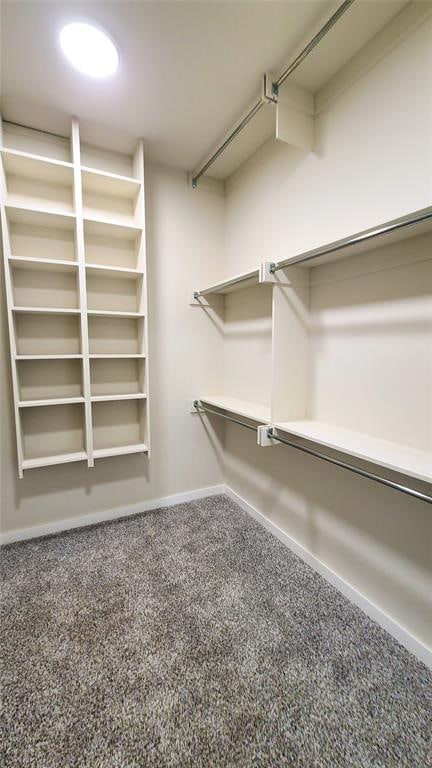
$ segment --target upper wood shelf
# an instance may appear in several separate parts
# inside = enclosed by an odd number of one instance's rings
[[[130,199],[134,199],[140,190],[141,182],[137,179],[87,167],[88,166],[81,166],[82,178],[82,184],[83,190],[96,193]]]
[[[21,176],[35,180],[48,183],[68,185],[73,185],[73,163],[66,162],[45,157],[12,149],[2,148],[1,151],[5,173],[16,176]]]
[[[43,211],[37,208],[32,208],[31,206],[6,204],[5,207],[8,220],[13,223],[29,226],[37,226],[51,228],[73,230],[75,227],[76,216],[72,213],[65,213],[58,211]]]
[[[275,271],[294,265],[309,267],[314,267],[328,262],[346,258],[382,246],[390,244],[421,235],[432,231],[432,207],[427,207],[369,229],[358,232],[352,235],[308,251],[303,252],[273,264]],[[193,297],[199,304],[199,298],[218,294],[222,295],[260,284],[267,284],[265,280],[259,283],[260,268],[256,268],[194,292]]]
[[[142,272],[136,269],[98,264],[90,263],[86,263],[86,268],[87,274],[95,274],[101,277],[111,277],[116,279],[120,278],[127,279],[136,279],[142,275]]]
[[[36,269],[56,271],[66,271],[72,268],[78,269],[78,262],[70,260],[50,259],[10,256],[9,259],[10,264],[15,268],[26,269]]]
[[[84,232],[86,234],[109,238],[136,239],[142,232],[142,227],[126,221],[124,217],[105,214],[98,216],[92,216],[84,215]]]
[[[257,285],[259,281],[259,268],[243,273],[216,284],[209,286],[194,293],[194,298],[199,299],[200,296],[205,296],[215,294],[224,295],[237,290],[241,290],[247,288]]]
[[[12,306],[12,311],[16,313],[42,314],[65,315],[79,315],[81,312],[81,310],[77,308],[61,308],[45,307],[17,306]]]
[[[319,421],[300,420],[278,423],[274,425],[276,431],[284,432],[350,455],[417,479],[428,482],[432,482],[432,453],[342,428]]]
[[[270,407],[263,406],[252,402],[221,395],[212,395],[210,396],[200,396],[199,401],[204,404],[207,404],[222,410],[228,411],[239,416],[245,417],[261,424],[270,424]]]

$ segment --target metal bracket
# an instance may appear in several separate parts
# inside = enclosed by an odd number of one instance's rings
[[[283,287],[290,286],[309,285],[309,270],[299,267],[289,267],[281,268],[274,262],[263,262],[259,268],[259,283],[277,285]]]
[[[274,76],[272,72],[268,72],[263,75],[262,82],[262,86],[261,93],[262,99],[268,103],[278,104],[278,87],[274,80]]]
[[[193,293],[188,295],[188,302],[191,306],[210,307],[210,303],[205,297],[200,295],[198,291],[194,291]]]
[[[271,438],[268,434],[270,429],[270,425],[261,425],[257,427],[257,444],[261,447],[277,446],[281,443]]]
[[[190,414],[196,414],[202,412],[203,412],[203,410],[200,405],[200,401],[197,399],[193,399],[188,401],[188,408],[187,413]]]

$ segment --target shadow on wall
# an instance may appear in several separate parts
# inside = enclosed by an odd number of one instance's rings
[[[432,634],[429,619],[432,608],[430,586],[432,575],[430,505],[379,485],[315,458],[303,455],[294,449],[283,446],[260,448],[255,444],[254,437],[239,427],[228,425],[226,440],[226,484],[290,537],[375,603],[382,606],[391,615],[394,606],[397,620],[408,626],[416,625],[425,643],[432,644]]]

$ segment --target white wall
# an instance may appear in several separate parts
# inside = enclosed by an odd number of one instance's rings
[[[242,174],[237,174],[226,201],[226,276],[251,268],[263,261],[276,260],[423,207],[432,203],[432,23],[429,19],[325,109],[316,120],[317,152],[312,154],[284,146]],[[226,426],[226,483],[239,495],[426,645],[432,646],[431,603],[431,557],[432,519],[430,506],[285,447],[259,449],[252,434],[233,425]],[[374,432],[395,439],[395,426],[390,423],[390,415],[404,423],[402,434],[409,444],[424,448],[429,438],[426,425],[431,413],[431,391],[424,384],[430,365],[430,329],[427,337],[425,292],[431,288],[431,282],[420,266],[407,279],[391,270],[369,280],[362,293],[358,279],[356,291],[364,299],[353,309],[349,297],[354,295],[353,282],[311,289],[311,307],[316,321],[346,327],[344,340],[328,334],[316,370],[320,391],[316,387],[312,404],[316,414],[344,425],[344,409],[352,413],[351,428],[358,428],[362,418],[348,396],[356,366],[350,364],[347,348],[350,332],[353,337],[353,358],[369,335],[364,322],[368,307],[379,295],[373,311],[381,315],[381,325],[376,331],[376,344],[370,347],[377,359],[396,344],[393,361],[406,361],[401,376],[409,408],[416,408],[418,433],[414,436],[401,402],[390,392],[382,423]],[[342,358],[348,368],[340,373],[348,391],[346,399],[340,386],[334,399],[321,397],[334,383]],[[378,417],[377,391],[367,425],[374,434],[373,419]],[[421,330],[407,319],[420,312]],[[369,386],[373,374],[363,370],[363,379]],[[403,286],[402,296],[393,295],[395,285]],[[355,325],[362,330],[355,339]],[[402,329],[396,324],[403,317]]]
[[[223,253],[223,197],[207,194],[196,195],[187,187],[185,174],[167,169],[148,167],[146,179],[148,233],[150,381],[152,432],[152,456],[150,460],[140,454],[96,460],[94,469],[88,469],[85,463],[68,464],[26,471],[21,481],[17,474],[4,299],[2,291],[1,410],[1,505],[2,531],[6,532],[134,504],[221,483],[220,443],[209,440],[199,421],[189,418],[186,403],[198,390],[209,390],[220,374],[218,359],[222,353],[222,336],[211,323],[204,323],[200,313],[191,312],[187,300],[194,278],[201,285],[221,277]],[[204,353],[207,363],[202,364]]]

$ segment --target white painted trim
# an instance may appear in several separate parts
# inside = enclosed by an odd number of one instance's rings
[[[402,645],[428,667],[432,669],[432,650],[425,645],[391,617],[322,562],[287,534],[278,526],[272,522],[229,487],[225,487],[225,492],[227,496],[264,527],[317,572],[327,581],[391,635]]]
[[[92,525],[106,521],[113,520],[149,511],[163,507],[168,507],[198,499],[225,493],[226,487],[222,484],[176,494],[140,503],[92,513],[87,515],[59,520],[36,526],[0,533],[0,545],[4,545],[19,541],[50,535],[67,530]]]

